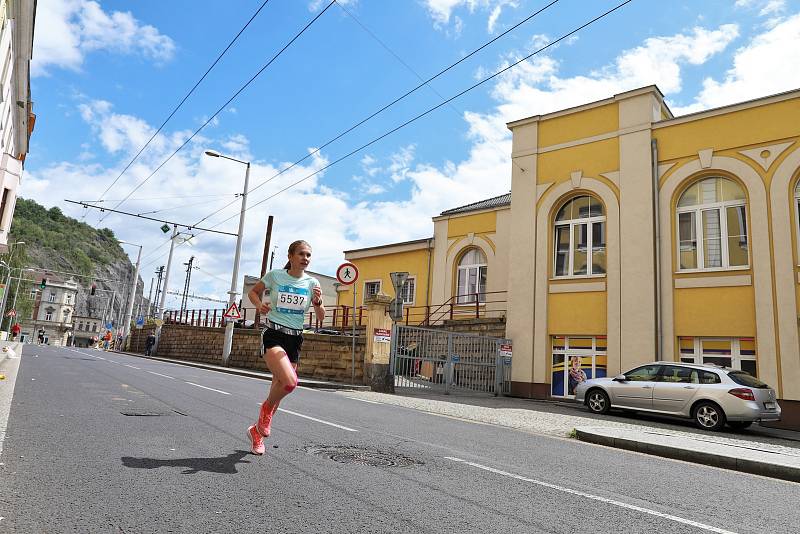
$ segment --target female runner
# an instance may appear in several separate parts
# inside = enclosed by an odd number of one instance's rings
[[[296,371],[303,339],[302,335],[305,314],[312,304],[319,320],[323,320],[325,314],[319,281],[305,273],[310,263],[311,247],[307,242],[300,240],[292,243],[288,250],[288,261],[284,268],[271,270],[250,290],[248,297],[261,315],[266,314],[266,329],[263,334],[264,360],[273,377],[268,397],[262,404],[257,422],[248,428],[248,436],[251,442],[251,453],[262,455],[266,449],[262,440],[270,435],[271,422],[281,400],[294,390],[298,383]],[[262,302],[261,295],[265,289],[269,290],[268,302]]]

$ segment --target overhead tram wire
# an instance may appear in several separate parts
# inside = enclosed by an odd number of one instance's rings
[[[167,117],[161,124],[155,132],[142,147],[100,196],[101,201],[105,195],[118,181],[132,165],[155,138],[202,82],[252,22],[270,0],[265,0],[253,14],[247,22],[239,31],[223,50],[200,78]]]
[[[118,203],[113,207],[116,209],[148,181],[167,163],[181,150],[220,113],[241,93],[288,48],[336,2],[336,0],[332,0],[329,4],[300,30],[294,37],[263,66],[243,85],[187,139],[154,170],[143,180],[137,185]],[[102,222],[105,216],[97,222]]]
[[[412,118],[341,157],[271,195],[247,207],[246,210],[250,210],[284,192],[322,172],[381,140],[447,104],[452,101],[506,72],[536,55],[564,40],[613,13],[634,0],[626,0],[558,38],[515,62],[509,65],[444,101]],[[211,226],[212,229],[240,215],[238,213]]]
[[[194,207],[202,205],[206,205],[212,203],[216,203],[222,200],[218,198],[216,199],[193,203],[185,204],[163,208],[158,209],[150,211],[140,212],[139,215],[148,215],[168,211],[185,208]]]
[[[325,148],[386,110],[396,104],[474,55],[546,10],[561,0],[551,0],[548,4],[533,13],[455,62],[446,67],[416,86],[368,116],[340,133],[317,148],[281,170],[260,184],[250,190],[250,194],[265,185],[319,152]],[[233,201],[199,220],[196,224],[199,224],[235,203]]]
[[[446,98],[431,85],[423,80],[421,75],[386,44],[366,26],[349,10],[344,5],[337,3],[337,6],[371,37],[375,41],[419,80],[423,82],[428,88],[433,93],[440,99]],[[486,141],[489,143],[506,157],[506,151],[497,145],[493,140],[486,138]],[[454,106],[451,101],[447,106],[454,111],[459,118],[462,118],[463,112]],[[511,163],[521,171],[526,171],[512,158]]]
[[[178,195],[158,197],[140,197],[128,199],[128,201],[140,201],[145,200],[149,201],[156,200],[175,199],[198,198],[223,197],[230,196],[239,196],[239,193],[234,193],[230,194],[216,194],[194,195]],[[80,202],[90,203],[111,202],[118,202],[122,199],[98,199],[96,200],[81,200]]]
[[[209,228],[199,228],[195,226],[162,219],[158,219],[139,214],[121,211],[111,208],[105,208],[75,201],[65,199],[66,202],[80,205],[87,208],[93,208],[114,213],[130,216],[152,221],[159,222],[177,227],[183,227],[189,230],[195,230],[209,232],[233,236],[238,235],[235,233],[227,232],[216,230]]]

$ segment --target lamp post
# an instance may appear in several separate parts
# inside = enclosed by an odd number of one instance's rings
[[[123,347],[124,347],[128,339],[133,308],[138,284],[138,280],[140,265],[142,250],[143,246],[137,244],[124,241],[119,241],[120,244],[126,244],[139,247],[132,284],[132,288],[130,293],[126,316],[125,317],[123,337]]]
[[[237,237],[232,277],[228,303],[229,307],[235,303],[238,286],[238,275],[240,260],[245,217],[247,197],[249,184],[250,162],[240,160],[220,153],[212,150],[208,150],[204,153],[211,157],[222,158],[237,162],[246,166],[244,185]],[[227,366],[229,361],[232,345],[234,325],[232,321],[228,321],[226,325],[222,356],[223,366]]]

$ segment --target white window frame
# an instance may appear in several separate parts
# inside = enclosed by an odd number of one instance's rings
[[[573,243],[575,232],[575,226],[583,225],[587,225],[587,270],[591,270],[593,265],[592,259],[593,249],[593,239],[592,224],[597,223],[603,223],[601,232],[606,233],[606,214],[595,216],[583,218],[563,220],[553,222],[553,232],[552,279],[571,279],[594,278],[602,278],[606,277],[606,273],[590,273],[578,275],[574,274],[574,248]],[[559,227],[569,226],[569,239],[568,274],[562,275],[556,274],[557,270],[558,243],[557,238]],[[591,195],[578,195],[580,196],[571,198],[562,204],[559,211],[570,202],[576,199],[584,196],[591,197]],[[605,247],[606,255],[606,272],[608,267],[607,242]]]
[[[408,276],[404,283],[404,287],[412,280],[414,285],[411,296],[411,300],[403,300],[404,304],[411,306],[415,306],[415,301],[417,285],[416,280],[417,282],[417,276],[416,275],[412,276]],[[405,298],[405,295],[402,296]]]
[[[756,362],[756,370],[758,373],[758,365],[757,350],[755,355],[745,355],[741,354],[741,349],[740,338],[716,337],[693,337],[693,355],[681,353],[679,348],[679,361],[685,363],[703,364],[702,341],[721,341],[726,342],[730,341],[731,345],[731,369],[742,370],[741,361],[752,361]],[[678,342],[680,345],[680,337]]]
[[[475,247],[470,247],[459,256],[459,263],[456,270],[456,304],[461,305],[474,305],[475,303],[473,296],[477,293],[478,304],[482,306],[485,305],[486,295],[486,286],[481,292],[480,283],[481,268],[485,271],[486,285],[488,285],[488,258],[486,263],[478,263],[461,265],[460,261],[467,254],[473,250],[479,250],[486,260],[486,255],[483,250]],[[476,291],[472,293],[459,294],[459,282],[462,271],[466,271],[467,284],[469,280],[469,272],[472,268],[476,270]]]
[[[724,271],[749,270],[751,266],[750,260],[752,256],[752,250],[750,232],[750,224],[747,219],[748,211],[746,199],[699,204],[676,208],[675,225],[676,247],[676,262],[677,272],[682,273]],[[730,266],[728,242],[727,211],[729,207],[744,207],[744,220],[747,230],[748,264],[743,266]],[[703,247],[704,236],[703,232],[702,217],[703,212],[715,210],[719,213],[720,227],[720,236],[722,260],[722,267],[703,267],[705,261]],[[680,216],[684,213],[694,213],[697,268],[681,269],[680,264],[681,243],[680,234]],[[706,178],[715,178],[721,180],[733,181],[728,178],[715,176]],[[679,198],[679,202],[688,189],[687,187]],[[697,182],[693,182],[689,187],[693,186]]]
[[[570,357],[575,356],[592,358],[592,378],[595,378],[597,370],[596,360],[598,356],[608,356],[607,346],[605,351],[597,351],[597,336],[583,335],[575,335],[571,336],[550,336],[550,372],[548,377],[552,382],[552,368],[554,355],[564,355],[564,368],[563,372],[564,396],[553,395],[552,389],[553,385],[551,381],[550,397],[559,398],[573,398],[576,396],[568,394],[569,374],[567,363]],[[570,349],[569,344],[569,338],[592,339],[592,348],[580,348]],[[553,349],[553,337],[564,337],[564,349]],[[608,375],[608,367],[606,367],[606,375]]]
[[[362,302],[371,293],[368,293],[367,288],[367,284],[373,284],[378,283],[378,288],[376,293],[372,293],[375,294],[380,293],[382,288],[382,280],[378,279],[372,280],[365,280],[363,284]]]
[[[57,302],[56,301],[56,296],[57,296],[55,291],[51,291],[49,294],[48,302],[53,303]]]
[[[45,314],[45,321],[52,321],[53,313],[52,311],[46,311]]]

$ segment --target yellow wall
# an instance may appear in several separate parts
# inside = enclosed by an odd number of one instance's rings
[[[355,264],[359,271],[359,278],[357,282],[357,305],[363,305],[364,281],[381,280],[381,292],[394,298],[395,294],[389,274],[391,272],[407,271],[409,275],[416,277],[415,300],[415,306],[424,306],[426,302],[426,291],[428,284],[428,251],[423,249],[404,252],[351,260],[347,260]],[[339,292],[338,305],[352,306],[353,298],[349,285],[347,289]]]
[[[577,170],[581,170],[584,176],[598,177],[601,173],[619,170],[619,141],[617,137],[609,140],[600,141],[540,154],[537,159],[537,173],[538,183],[559,182],[570,179],[570,173]]]
[[[557,293],[549,295],[548,312],[548,331],[554,335],[605,335],[607,330],[606,315],[606,292],[585,292],[583,293]]]
[[[448,220],[448,238],[454,238],[464,236],[470,233],[480,234],[483,233],[494,233],[496,230],[497,211],[493,211],[482,213],[452,218]]]
[[[742,287],[691,288],[675,289],[674,323],[676,336],[706,336],[755,337],[756,331],[754,296],[752,286]]]
[[[734,147],[746,147],[750,145],[772,142],[797,135],[800,122],[800,106],[796,99],[785,101],[683,123],[663,127],[653,130],[653,137],[658,140],[659,161],[666,161],[687,156],[696,156],[699,149],[713,148],[715,152]]]
[[[538,133],[539,147],[546,147],[601,134],[616,131],[619,123],[618,104],[613,103],[593,108],[567,115],[560,116],[540,121]]]

